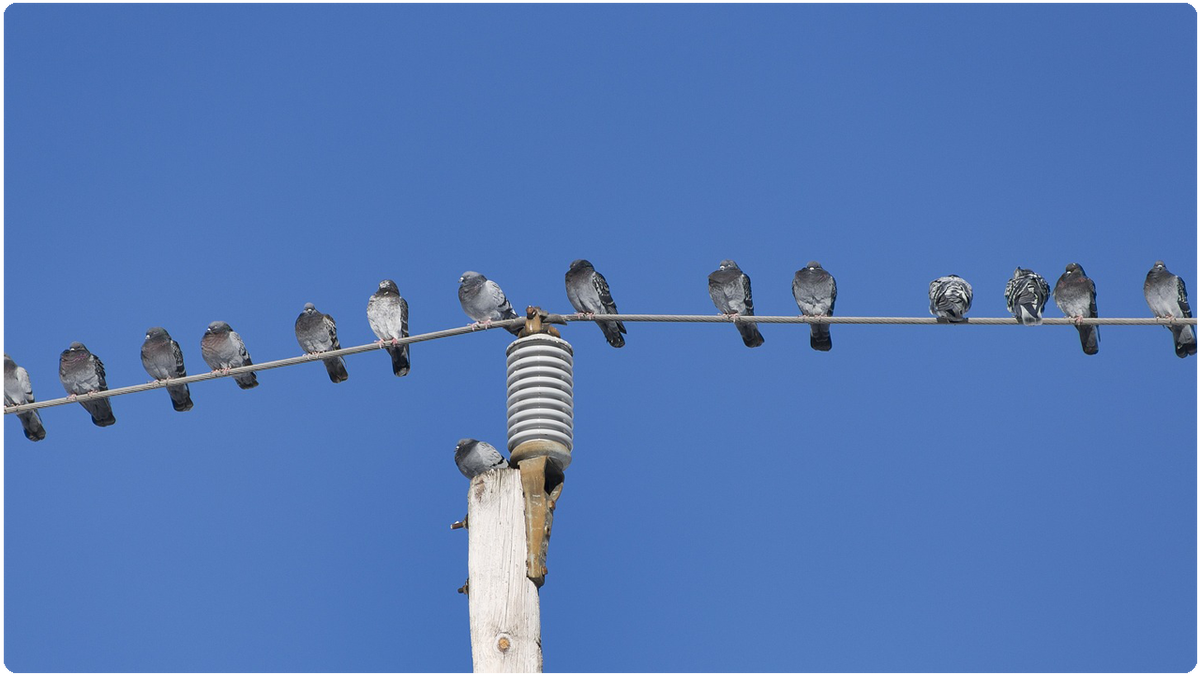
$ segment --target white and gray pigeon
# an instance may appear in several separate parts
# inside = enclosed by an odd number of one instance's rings
[[[207,365],[214,371],[228,371],[229,369],[253,365],[251,358],[242,339],[238,333],[232,330],[228,323],[221,321],[213,321],[207,328],[201,340],[201,354]],[[258,383],[254,372],[236,374],[233,379],[241,389],[248,389],[256,387]]]
[[[173,340],[166,330],[160,327],[148,328],[141,350],[141,359],[146,372],[155,380],[162,380],[186,377],[186,372],[182,352],[177,342]],[[167,386],[167,391],[174,409],[181,412],[190,410],[193,406],[187,384]]]
[[[368,322],[373,332],[382,343],[392,342],[391,346],[385,346],[391,357],[393,372],[398,378],[407,375],[410,369],[409,352],[409,344],[394,344],[397,340],[408,337],[408,303],[399,293],[398,288],[393,280],[386,279],[380,282],[378,289],[368,300],[367,311]]]
[[[1192,314],[1188,300],[1186,286],[1182,279],[1168,271],[1163,261],[1159,260],[1155,262],[1152,268],[1147,275],[1144,285],[1144,293],[1148,304],[1154,315],[1159,318],[1191,318]],[[1195,332],[1192,326],[1188,325],[1167,326],[1172,332],[1176,355],[1182,358],[1198,353]]]
[[[518,314],[513,309],[499,285],[474,271],[466,271],[460,278],[458,294],[463,310],[474,322],[489,325],[493,321],[518,318]],[[523,326],[519,324],[505,327],[509,332],[519,337]]]
[[[89,352],[82,343],[74,342],[61,353],[59,373],[61,381],[68,395],[72,397],[97,391],[107,390],[104,367],[99,358]],[[78,402],[90,413],[94,425],[102,427],[112,425],[116,422],[108,397]]]
[[[617,314],[618,311],[605,278],[587,260],[579,259],[572,262],[565,276],[566,291],[571,304],[576,311],[584,315],[605,314]],[[622,335],[627,332],[621,321],[596,321],[611,347],[619,348],[626,344]]]
[[[710,296],[717,309],[722,313],[729,316],[754,316],[750,278],[740,270],[734,261],[726,259],[721,261],[718,269],[708,276],[708,287]],[[735,324],[745,344],[748,348],[763,345],[764,339],[755,323],[739,322]]]
[[[332,316],[319,312],[313,303],[306,303],[295,323],[295,334],[301,349],[307,354],[315,354],[340,349],[335,322]],[[332,383],[341,383],[349,378],[342,356],[322,358]]]
[[[30,380],[27,372],[24,368],[19,366],[5,352],[4,357],[4,380],[5,406],[12,406],[21,405],[35,402]],[[26,437],[31,441],[39,441],[45,438],[45,430],[42,424],[37,410],[30,410],[17,414]]]
[[[1029,269],[1017,267],[1005,287],[1005,297],[1008,311],[1022,324],[1028,326],[1041,325],[1044,307],[1050,295],[1049,285],[1044,278]]]
[[[795,273],[792,285],[793,296],[803,316],[832,316],[837,295],[836,283],[834,277],[821,267],[820,262],[812,261]],[[831,351],[832,344],[829,324],[810,324],[811,331],[810,344],[815,351]]]
[[[469,479],[492,470],[508,467],[508,462],[496,448],[486,442],[468,438],[458,440],[455,449],[455,461],[458,468],[463,475]]]
[[[1076,319],[1098,317],[1095,284],[1085,273],[1082,267],[1076,263],[1069,263],[1056,283],[1053,293],[1056,304],[1066,317]],[[1099,327],[1095,325],[1082,325],[1077,323],[1077,328],[1084,354],[1091,355],[1098,353]]]
[[[965,315],[970,310],[973,294],[972,288],[966,280],[957,275],[948,275],[937,278],[929,284],[930,312],[941,321],[955,323],[968,321]]]

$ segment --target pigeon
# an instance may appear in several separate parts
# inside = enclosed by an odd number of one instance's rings
[[[717,309],[724,314],[733,317],[754,315],[750,279],[740,269],[734,261],[728,259],[721,261],[718,269],[709,275],[708,287],[710,296]],[[756,347],[762,345],[764,340],[756,325],[752,323],[736,322],[736,326],[742,337],[744,344],[748,347]]]
[[[5,353],[4,358],[4,380],[5,406],[12,406],[21,405],[35,402],[28,373],[25,369],[19,366]],[[39,441],[45,438],[45,430],[41,422],[39,414],[35,409],[16,414],[22,425],[25,436],[31,441]]]
[[[835,278],[822,268],[819,262],[812,261],[795,273],[792,285],[793,296],[802,314],[806,316],[832,316],[837,294]],[[810,345],[815,351],[830,351],[832,346],[829,324],[810,323],[811,330]]]
[[[467,438],[458,440],[455,450],[455,461],[461,473],[469,479],[495,469],[508,467],[508,462],[495,447],[486,442]]]
[[[61,352],[59,374],[65,390],[72,399],[77,395],[106,390],[105,371],[102,363],[99,358],[89,352],[82,343],[72,342],[68,349]],[[79,402],[89,412],[95,425],[105,427],[116,423],[108,397]]]
[[[461,276],[458,294],[464,312],[475,322],[488,326],[493,321],[518,318],[499,285],[476,272],[468,271]],[[519,337],[523,326],[519,324],[505,327],[512,334]]]
[[[1184,281],[1179,277],[1170,273],[1160,259],[1155,262],[1144,283],[1144,293],[1148,304],[1154,315],[1159,318],[1191,318],[1191,311]],[[1194,328],[1189,325],[1167,326],[1172,331],[1176,355],[1183,358],[1198,352]]]
[[[1076,319],[1097,317],[1095,282],[1087,277],[1082,267],[1076,263],[1071,263],[1066,266],[1064,274],[1057,281],[1053,291],[1055,302],[1066,317]],[[1091,355],[1098,353],[1099,327],[1095,325],[1076,325],[1084,354]]]
[[[929,284],[930,312],[941,321],[955,323],[968,321],[965,315],[971,307],[972,295],[972,288],[966,280],[957,275],[948,275],[936,279]]]
[[[340,349],[335,322],[332,316],[319,312],[313,303],[306,303],[295,323],[295,334],[301,349],[308,354],[313,354]],[[334,383],[346,381],[348,377],[343,358],[339,356],[323,359],[330,380]]]
[[[584,315],[605,314],[617,314],[618,311],[605,278],[586,260],[580,259],[572,262],[565,276],[566,289],[569,301],[576,311]],[[622,335],[626,330],[621,321],[596,321],[608,342],[614,349],[624,346],[625,342]]]
[[[213,371],[224,371],[253,364],[242,339],[225,321],[215,321],[210,323],[201,340],[201,353],[204,360]],[[255,388],[258,384],[254,371],[235,375],[234,380],[241,389]]]
[[[1005,297],[1008,310],[1022,324],[1028,326],[1041,325],[1044,306],[1050,295],[1050,289],[1044,278],[1031,270],[1017,267],[1005,287]]]
[[[400,294],[394,281],[386,279],[380,282],[378,290],[368,299],[367,314],[368,322],[375,335],[382,342],[393,342],[391,346],[385,347],[391,356],[393,372],[398,377],[405,376],[410,371],[409,344],[396,345],[395,341],[408,336],[408,304]]]
[[[160,380],[187,377],[182,353],[177,341],[173,340],[166,330],[160,327],[153,327],[147,330],[146,337],[141,350],[141,359],[146,372],[156,380]],[[167,390],[175,411],[189,411],[193,406],[187,384],[167,386]]]

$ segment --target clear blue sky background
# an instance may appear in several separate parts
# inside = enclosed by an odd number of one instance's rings
[[[838,278],[840,315],[927,315],[927,282],[953,272],[975,284],[974,316],[1004,316],[1003,284],[1018,264],[1054,280],[1074,260],[1096,280],[1103,316],[1148,316],[1141,283],[1158,257],[1199,292],[1196,264],[1196,13],[1188,5],[1024,6],[16,6],[5,15],[5,350],[28,369],[38,398],[59,398],[58,353],[78,339],[104,360],[112,387],[147,381],[138,356],[145,328],[162,324],[182,343],[190,372],[204,371],[197,342],[209,321],[228,320],[260,362],[299,354],[292,323],[306,301],[335,316],[344,346],[371,342],[364,306],[381,278],[394,278],[409,301],[414,334],[466,324],[455,290],[462,271],[476,269],[499,282],[514,304],[568,311],[562,277],[573,258],[591,259],[625,312],[714,313],[704,279],[723,257],[736,259],[752,278],[759,314],[794,314],[791,275],[816,258]],[[1099,356],[1083,356],[1073,328],[834,326],[832,353],[811,351],[805,326],[765,326],[765,346],[747,350],[729,325],[630,324],[627,348],[610,349],[595,326],[573,324],[563,333],[576,347],[576,448],[555,522],[542,615],[546,670],[1187,671],[1196,661],[1196,362],[1175,357],[1168,331],[1157,327],[1104,327]],[[381,352],[348,358],[349,382],[333,386],[319,363],[267,372],[250,392],[225,379],[193,385],[194,410],[176,414],[163,391],[114,399],[116,426],[97,429],[78,405],[45,410],[46,441],[27,443],[15,418],[4,421],[4,663],[13,671],[459,671],[471,668],[465,597],[467,535],[447,527],[465,513],[466,482],[451,462],[455,440],[470,435],[504,445],[504,332],[495,331],[413,346],[411,376],[398,380]]]

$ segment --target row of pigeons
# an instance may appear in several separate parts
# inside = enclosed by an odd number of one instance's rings
[[[367,302],[367,323],[391,357],[393,373],[402,377],[410,371],[409,346],[398,341],[408,336],[408,306],[393,280],[384,279]],[[470,270],[460,277],[458,295],[463,311],[477,324],[519,318],[498,283]],[[587,260],[574,260],[565,276],[567,297],[580,315],[619,314],[605,278]],[[718,311],[733,318],[754,315],[750,279],[733,260],[724,260],[708,278],[709,294]],[[74,342],[60,354],[59,377],[69,398],[107,389],[103,363],[81,343]],[[835,278],[815,260],[796,272],[791,287],[798,307],[804,316],[832,316],[837,295]],[[1031,270],[1018,267],[1004,289],[1008,310],[1024,325],[1039,325],[1051,291],[1045,279]],[[1184,280],[1169,272],[1163,262],[1157,260],[1145,279],[1144,294],[1153,314],[1161,318],[1191,317]],[[224,321],[213,321],[200,340],[201,357],[212,370],[224,372],[253,364],[242,337]],[[1053,298],[1064,315],[1077,319],[1097,317],[1095,284],[1077,263],[1070,263],[1054,287]],[[140,352],[145,371],[157,381],[186,377],[182,349],[164,328],[149,328]],[[929,283],[930,312],[943,322],[964,322],[974,297],[971,285],[959,275],[946,275]],[[308,302],[295,322],[295,334],[302,351],[314,356],[340,348],[335,320]],[[12,406],[35,402],[28,373],[5,354],[5,405]],[[108,397],[80,402],[97,426],[109,426],[116,422]],[[1196,337],[1191,325],[1171,326],[1176,354],[1182,358],[1196,353]],[[36,442],[46,436],[37,411],[18,413],[26,437]],[[610,345],[622,348],[626,329],[619,320],[596,321]],[[166,387],[175,411],[188,411],[193,405],[186,383]],[[823,352],[832,348],[829,324],[810,324],[812,348]],[[735,324],[746,347],[758,347],[765,341],[754,322],[740,321]],[[1084,354],[1098,353],[1098,326],[1077,325]],[[343,358],[335,356],[322,359],[332,383],[349,379]],[[247,390],[258,385],[254,372],[234,374],[236,385]],[[516,336],[522,331],[519,325],[505,327]]]

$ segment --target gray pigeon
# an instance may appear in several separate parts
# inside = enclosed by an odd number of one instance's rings
[[[463,310],[474,322],[488,325],[493,321],[518,318],[518,316],[498,285],[477,272],[467,271],[461,276],[458,294]],[[509,332],[519,337],[523,326],[517,325],[505,327]]]
[[[17,365],[8,355],[4,354],[4,380],[5,406],[12,406],[21,405],[35,402],[28,373],[25,369]],[[17,413],[25,435],[31,441],[38,441],[45,438],[45,430],[41,422],[39,414],[36,410]]]
[[[792,285],[793,296],[802,314],[806,316],[832,316],[837,295],[836,280],[816,261],[812,261],[795,273]],[[832,346],[829,324],[810,324],[811,331],[810,344],[815,351],[830,351]]]
[[[207,365],[214,371],[224,371],[253,364],[250,356],[241,337],[225,321],[215,321],[210,323],[201,340],[201,354]],[[241,389],[248,389],[256,387],[258,383],[254,372],[236,374],[233,379]]]
[[[580,259],[572,262],[565,276],[566,289],[569,301],[576,311],[584,315],[605,314],[617,314],[618,310],[612,297],[606,279],[586,260]],[[626,330],[621,321],[597,321],[608,343],[615,348],[623,347],[625,343],[622,335]]]
[[[82,343],[74,342],[61,353],[59,375],[67,394],[72,397],[97,391],[107,390],[104,367],[99,358],[89,352]],[[89,412],[95,425],[105,427],[116,423],[108,397],[79,402]]]
[[[957,275],[947,275],[934,280],[929,284],[930,312],[941,321],[955,323],[968,321],[965,315],[970,310],[972,299],[972,288],[966,280]]]
[[[728,259],[721,261],[718,269],[708,276],[708,287],[710,296],[717,309],[723,314],[731,316],[754,316],[750,279],[740,269],[734,261]],[[763,344],[764,340],[755,323],[738,322],[736,326],[746,347],[756,347]]]
[[[1048,284],[1043,277],[1028,269],[1017,267],[1005,288],[1005,297],[1008,310],[1022,324],[1028,326],[1041,325],[1044,306],[1050,295],[1050,290]]]
[[[1096,302],[1095,283],[1087,277],[1082,267],[1076,263],[1071,263],[1066,266],[1064,274],[1058,279],[1054,288],[1054,298],[1057,305],[1064,315],[1074,319],[1098,317]],[[1088,355],[1098,354],[1099,327],[1095,325],[1077,325],[1083,352]]]
[[[1161,260],[1156,262],[1147,275],[1144,285],[1144,293],[1148,304],[1154,315],[1159,318],[1191,318],[1191,311],[1184,281],[1179,277],[1169,272]],[[1167,326],[1172,331],[1176,355],[1182,358],[1198,353],[1194,328],[1189,325]]]
[[[317,311],[313,303],[306,303],[295,323],[295,334],[301,349],[308,355],[340,349],[335,322],[331,316]],[[322,359],[326,367],[329,377],[333,383],[339,383],[349,379],[342,356]]]
[[[458,441],[455,450],[455,462],[461,473],[469,479],[492,470],[507,467],[508,463],[498,450],[487,442],[464,438]]]
[[[394,375],[401,377],[410,371],[409,344],[393,344],[399,339],[408,337],[408,304],[400,294],[394,281],[386,279],[380,282],[378,290],[368,299],[367,316],[370,327],[378,339],[384,342],[393,342],[391,346],[385,347],[391,356]]]
[[[166,330],[160,327],[152,327],[147,331],[145,340],[141,349],[141,360],[146,371],[154,380],[161,380],[187,377],[182,353],[177,342],[173,340]],[[187,384],[167,386],[167,390],[175,411],[187,411],[194,407]]]

